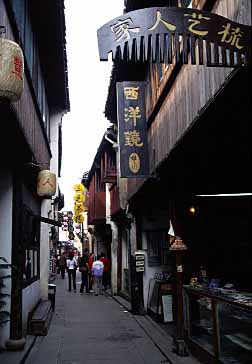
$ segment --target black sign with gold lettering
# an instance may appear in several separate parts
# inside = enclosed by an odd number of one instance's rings
[[[171,63],[180,62],[184,64],[204,64],[208,66],[237,67],[244,67],[251,63],[251,27],[235,22],[216,14],[194,9],[182,8],[154,7],[133,11],[125,14],[112,20],[103,26],[98,31],[98,41],[100,60],[108,60],[108,53],[112,52],[113,59],[117,58],[126,61],[148,61],[162,63]]]
[[[147,176],[149,172],[148,163],[148,148],[147,141],[146,120],[145,97],[145,82],[137,82],[133,81],[131,82],[117,82],[117,89],[118,115],[119,137],[120,167],[120,177],[135,178]]]

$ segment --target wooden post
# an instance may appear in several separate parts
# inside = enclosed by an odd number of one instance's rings
[[[176,313],[177,319],[177,339],[183,339],[183,314],[182,293],[182,252],[180,251],[175,251],[176,263],[176,293],[177,311],[177,315]]]
[[[180,356],[188,356],[188,351],[185,342],[184,338],[183,317],[183,299],[182,292],[183,286],[182,282],[183,272],[182,257],[183,251],[187,249],[186,245],[183,242],[180,237],[176,237],[176,238],[170,249],[171,250],[175,251],[176,270],[175,274],[176,286],[176,334],[174,338],[174,351]]]
[[[22,214],[24,212],[22,209],[22,180],[20,177],[18,172],[13,174],[13,211],[12,234],[12,264],[15,268],[12,268],[12,277],[11,300],[11,310],[10,333],[10,337],[6,344],[6,348],[11,351],[22,350],[24,346],[26,341],[22,334],[22,259],[19,258],[22,256],[22,244],[21,246],[22,238],[22,228],[21,230]]]

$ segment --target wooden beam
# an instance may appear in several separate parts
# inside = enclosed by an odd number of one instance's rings
[[[44,217],[37,215],[32,215],[41,222],[42,222],[56,226],[57,226],[61,227],[62,225],[62,223],[58,221]]]

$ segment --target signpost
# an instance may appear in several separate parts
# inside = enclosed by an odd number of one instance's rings
[[[135,254],[135,259],[136,271],[137,273],[141,272],[144,272],[145,270],[145,259],[144,252],[142,251],[136,251]]]

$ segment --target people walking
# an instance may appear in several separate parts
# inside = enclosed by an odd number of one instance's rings
[[[93,263],[95,259],[95,257],[93,251],[90,255],[88,260],[89,268],[90,273],[92,272],[92,269]],[[90,274],[89,275],[89,292],[92,293],[93,293],[93,279],[92,274]]]
[[[52,273],[56,273],[57,275],[57,255],[55,255],[57,254],[53,255],[52,260]]]
[[[84,253],[82,257],[79,258],[79,270],[81,274],[81,280],[80,293],[82,296],[84,292],[84,288],[86,289],[86,293],[89,293],[89,263],[88,265],[89,257],[89,252],[87,248],[85,250],[84,248]]]
[[[60,257],[59,262],[59,268],[62,280],[63,279],[65,278],[66,262],[67,260],[66,259],[65,252],[63,252]]]
[[[71,251],[68,256],[67,263],[68,278],[69,282],[69,291],[71,291],[71,288],[73,282],[73,291],[76,292],[76,276],[77,262],[75,258],[73,253]]]
[[[104,265],[104,269],[102,278],[102,282],[104,289],[104,290],[108,290],[107,289],[109,285],[110,271],[110,262],[108,258],[106,257],[105,253],[101,253],[100,256],[101,256],[100,261],[102,261]]]
[[[94,286],[95,296],[97,296],[101,293],[102,285],[102,278],[104,269],[104,265],[102,261],[100,261],[100,256],[98,256],[98,259],[93,262],[92,270],[92,274],[94,283]]]
[[[60,266],[59,268],[60,255],[57,255],[56,264],[56,270],[57,274],[60,274]]]

